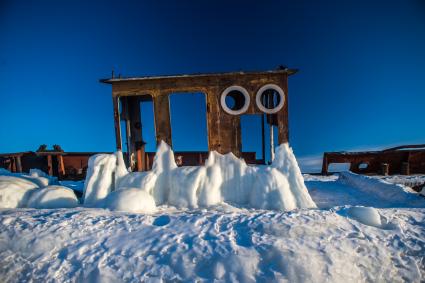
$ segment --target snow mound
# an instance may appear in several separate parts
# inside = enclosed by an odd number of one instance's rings
[[[0,175],[11,176],[22,178],[34,183],[39,187],[44,187],[46,186],[58,184],[58,181],[56,177],[50,176],[42,171],[38,169],[30,169],[30,173],[13,173],[5,169],[1,168],[0,173]]]
[[[291,148],[286,144],[280,145],[276,150],[276,158],[271,166],[248,166],[243,159],[239,159],[231,153],[224,155],[211,151],[205,166],[187,167],[177,167],[172,149],[164,142],[160,142],[155,156],[152,170],[147,172],[130,173],[126,170],[121,151],[111,155],[105,154],[97,155],[90,158],[84,193],[84,205],[89,206],[99,206],[101,201],[108,196],[107,205],[109,207],[114,196],[126,198],[133,193],[135,198],[145,197],[148,193],[154,199],[155,205],[169,204],[181,208],[191,208],[206,207],[226,203],[262,209],[291,210],[298,208],[312,208],[316,206],[308,192],[296,160]],[[128,188],[136,188],[146,193],[133,192],[119,193],[112,193]],[[133,211],[131,205],[127,207],[119,205],[120,209]]]
[[[354,206],[356,207],[350,207],[347,211],[349,217],[358,221],[366,225],[373,226],[378,228],[382,226],[381,219],[381,217],[376,208],[370,207]]]
[[[13,208],[26,207],[29,198],[32,192],[39,187],[35,183],[25,179],[13,176],[2,175],[4,176],[0,176],[0,208]]]
[[[131,212],[135,212],[152,213],[156,211],[156,207],[155,202],[152,196],[139,188],[121,188],[120,190],[114,191],[107,196],[103,202],[102,207],[107,208],[111,210]]]
[[[360,175],[350,172],[342,172],[339,179],[341,183],[357,188],[360,191],[374,198],[379,198],[381,201],[386,203],[386,207],[424,207],[424,202],[423,198],[419,197],[417,192],[406,186],[399,184],[393,184],[381,179],[378,179],[364,175]]]
[[[40,189],[35,190],[29,198],[27,206],[33,208],[45,209],[60,208],[71,208],[75,207],[79,205],[78,199],[72,189],[66,188],[68,187],[53,185],[55,186],[50,186]]]

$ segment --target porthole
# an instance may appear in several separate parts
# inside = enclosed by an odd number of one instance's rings
[[[285,95],[283,90],[278,86],[274,84],[267,84],[259,89],[256,95],[256,103],[259,109],[263,112],[267,114],[275,114],[283,108],[285,101]]]
[[[223,109],[226,113],[233,115],[238,115],[242,114],[247,111],[250,103],[250,97],[247,90],[243,87],[234,85],[227,88],[222,92],[220,101]]]

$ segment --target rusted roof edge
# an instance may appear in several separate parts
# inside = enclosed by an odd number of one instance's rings
[[[264,71],[258,72],[260,71],[246,72],[236,72],[214,73],[210,73],[188,74],[179,75],[159,76],[154,76],[132,77],[119,77],[102,79],[98,80],[102,83],[113,84],[111,83],[126,81],[152,80],[164,79],[171,78],[196,77],[215,76],[240,75],[249,74],[249,75],[273,73],[280,73],[285,74],[292,75],[298,72],[298,69],[284,69],[282,70],[274,70]]]

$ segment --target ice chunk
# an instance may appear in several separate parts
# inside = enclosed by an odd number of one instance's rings
[[[174,157],[174,153],[172,150],[165,142],[161,141],[157,149],[157,152],[155,156],[152,171],[157,175],[157,179],[155,185],[153,189],[153,196],[157,205],[163,204],[167,201],[170,187],[171,179],[171,171],[177,167]]]
[[[275,158],[271,166],[274,168],[278,169],[281,173],[285,175],[288,180],[290,190],[291,190],[296,202],[296,206],[299,208],[310,208],[317,207],[309,194],[304,182],[304,180],[294,154],[292,148],[289,147],[288,143],[280,144],[276,149]]]
[[[198,207],[198,194],[197,194],[200,184],[201,180],[205,179],[206,175],[206,171],[205,167],[192,166],[194,167],[183,167],[174,169],[171,174],[171,178],[172,180],[169,194],[168,203],[171,205],[178,207],[185,207],[194,208]]]
[[[239,204],[248,204],[249,200],[249,192],[252,186],[252,180],[248,180],[252,175],[254,167],[248,167],[244,160],[238,158],[231,153],[223,155],[213,151],[206,162],[206,167],[215,166],[220,170],[221,178],[220,190],[224,201]]]
[[[118,211],[135,212],[151,213],[156,211],[156,207],[155,202],[153,198],[150,194],[143,190],[139,188],[123,188],[116,191],[111,192],[103,202],[102,206],[109,209]]]
[[[119,187],[119,184],[124,177],[128,175],[129,172],[128,171],[125,165],[124,159],[123,156],[122,151],[118,151],[115,153],[116,159],[116,167],[114,171],[115,175],[115,184],[114,184],[116,188]]]
[[[25,179],[13,176],[0,176],[0,208],[13,208],[26,207],[29,198],[32,192],[39,187],[35,183]]]
[[[257,177],[253,186],[252,192],[250,196],[250,203],[252,207],[262,209],[289,210],[297,209],[297,204],[291,190],[288,181],[283,174],[274,168],[267,168],[260,170],[256,173]]]
[[[155,156],[152,170],[148,172],[127,173],[121,151],[113,155],[99,155],[91,158],[89,162],[89,169],[85,184],[84,200],[86,205],[93,205],[114,190],[118,191],[129,188],[137,188],[152,196],[156,205],[168,204],[178,207],[195,208],[201,206],[206,207],[223,203],[234,204],[263,209],[288,210],[315,207],[315,204],[308,193],[294,155],[288,145],[284,144],[277,148],[276,159],[272,166],[248,166],[243,159],[239,159],[231,153],[223,155],[216,152],[210,152],[205,166],[187,167],[177,167],[172,149],[164,142],[160,142]],[[116,196],[119,193],[111,193]],[[115,182],[111,181],[115,178]]]
[[[45,209],[56,208],[70,208],[75,207],[79,205],[78,199],[72,189],[62,186],[53,185],[40,189],[35,190],[31,195],[28,201],[28,207],[35,208]]]
[[[222,202],[220,187],[223,181],[220,168],[218,164],[207,165],[205,172],[205,177],[200,180],[199,187],[197,191],[198,198],[198,202],[199,206],[206,207],[216,205]]]
[[[110,154],[98,154],[90,157],[88,164],[88,168],[85,183],[83,199],[86,206],[90,206],[95,205],[98,201],[103,199],[113,190],[114,186],[113,180],[116,167],[116,162],[117,160],[116,155]]]
[[[350,207],[347,212],[349,217],[358,221],[366,225],[378,227],[381,227],[382,223],[381,222],[381,218],[379,213],[376,209],[372,207],[354,206],[355,207]]]

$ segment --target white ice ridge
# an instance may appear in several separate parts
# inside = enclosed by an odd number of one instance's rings
[[[152,204],[157,205],[167,204],[181,208],[188,208],[207,207],[226,203],[261,209],[286,210],[292,210],[298,208],[312,208],[317,207],[308,192],[293,152],[288,144],[281,144],[276,150],[276,156],[271,166],[248,166],[243,159],[239,159],[231,153],[223,155],[214,151],[210,153],[204,166],[197,166],[177,167],[172,149],[165,142],[161,142],[157,150],[151,171],[130,173],[126,170],[121,151],[114,154],[102,154],[91,157],[85,182],[84,199],[84,206],[99,206],[117,210],[153,212]],[[144,198],[137,201],[128,201],[132,197]],[[129,190],[128,192],[110,193],[121,190]],[[137,189],[146,193],[136,194]]]

